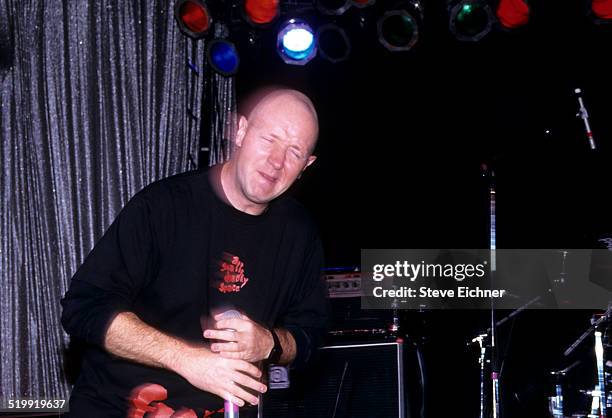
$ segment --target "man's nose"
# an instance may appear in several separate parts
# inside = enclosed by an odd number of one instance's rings
[[[285,152],[282,148],[278,147],[275,147],[270,153],[268,159],[273,168],[277,170],[281,169],[283,167],[285,158]]]

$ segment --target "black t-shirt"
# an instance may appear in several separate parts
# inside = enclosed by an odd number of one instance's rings
[[[327,320],[325,289],[321,277],[322,247],[314,226],[303,207],[291,198],[282,197],[270,203],[266,211],[256,216],[244,213],[227,204],[216,195],[209,181],[207,172],[190,172],[156,182],[148,186],[130,200],[76,273],[63,300],[62,325],[71,336],[85,340],[88,344],[81,373],[71,396],[71,413],[75,416],[125,417],[131,403],[128,398],[135,388],[153,384],[159,385],[167,391],[167,399],[162,402],[173,409],[192,408],[199,418],[205,412],[222,408],[222,400],[215,395],[196,389],[181,377],[167,370],[149,367],[112,356],[102,348],[107,326],[117,312],[132,311],[147,324],[168,334],[193,342],[203,342],[203,327],[207,327],[212,310],[237,309],[265,326],[280,326],[290,330],[296,341],[298,354],[292,366],[300,367],[306,363],[319,343]]]

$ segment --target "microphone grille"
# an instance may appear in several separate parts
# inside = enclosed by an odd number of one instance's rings
[[[227,319],[240,318],[241,316],[240,312],[236,311],[238,310],[228,310],[222,313],[221,316],[222,319]]]

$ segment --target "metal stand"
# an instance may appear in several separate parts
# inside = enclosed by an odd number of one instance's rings
[[[597,379],[597,384],[593,391],[590,391],[592,398],[591,416],[605,418],[607,409],[607,393],[605,381],[604,366],[604,351],[602,337],[601,327],[608,324],[612,318],[612,303],[609,303],[607,310],[601,317],[594,316],[591,320],[592,326],[586,331],[569,347],[565,350],[564,355],[568,356],[592,333],[594,333],[594,349],[596,357]]]
[[[496,328],[494,298],[490,299],[491,309],[490,307],[491,319],[490,335],[491,341],[491,365],[492,399],[492,412],[493,418],[498,418],[500,415],[500,406],[498,358],[496,351]],[[490,276],[491,289],[494,289],[494,280],[496,272],[496,198],[495,175],[492,170],[487,170],[489,181],[490,224],[490,248],[491,258],[490,262],[491,270],[491,278]]]
[[[580,361],[576,361],[565,369],[557,371],[552,371],[551,373],[555,378],[555,396],[549,397],[549,409],[550,413],[553,418],[565,418],[564,411],[563,384],[563,380],[568,372],[575,367],[580,363]]]
[[[486,402],[486,397],[484,392],[485,382],[485,370],[484,370],[486,362],[486,340],[493,327],[491,327],[487,329],[486,333],[481,334],[471,340],[471,341],[468,345],[478,342],[480,350],[479,363],[481,371],[480,376],[480,418],[484,418],[484,414]],[[494,327],[497,328],[523,311],[529,306],[537,302],[540,298],[540,296],[534,298],[512,312],[508,315],[496,322],[495,321]],[[491,376],[491,381],[494,389],[498,392],[499,386],[499,375],[494,376],[495,371],[492,369]],[[496,412],[494,408],[492,414],[499,413],[499,409]],[[497,398],[497,407],[499,408],[499,398]],[[495,396],[495,391],[491,393]],[[496,398],[493,398],[494,403]],[[493,405],[495,408],[495,403]]]
[[[487,334],[482,334],[472,339],[472,343],[478,342],[480,350],[479,360],[480,368],[480,413],[479,417],[484,418],[485,404],[485,397],[484,390],[485,380],[485,376],[486,348],[484,344],[484,340],[487,336]]]
[[[500,414],[499,373],[497,369],[496,342],[495,338],[496,334],[496,327],[494,299],[490,298],[490,327],[487,332],[479,335],[473,339],[468,345],[478,342],[480,349],[479,363],[481,375],[480,378],[480,418],[485,418],[486,401],[485,388],[486,338],[490,336],[491,362],[491,392],[492,412],[493,418],[498,418]],[[483,163],[482,168],[482,175],[488,179],[489,203],[490,225],[490,260],[491,274],[490,281],[491,289],[493,289],[495,270],[496,272],[496,230],[495,193],[494,172],[487,166]]]
[[[607,398],[604,374],[604,352],[602,340],[602,335],[601,331],[595,331],[595,349],[597,369],[598,380],[598,384],[596,388],[597,393],[593,396],[598,396],[599,400],[600,412],[601,417],[606,417],[606,402]]]

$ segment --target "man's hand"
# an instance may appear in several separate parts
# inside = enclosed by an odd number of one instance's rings
[[[258,404],[258,398],[245,390],[240,385],[258,392],[264,393],[267,389],[265,385],[258,381],[262,373],[257,367],[244,360],[223,358],[219,354],[213,353],[202,347],[195,347],[182,354],[175,370],[190,383],[194,386],[202,390],[213,393],[239,406],[244,406],[245,401],[253,405]]]
[[[221,319],[223,314],[219,314],[214,317],[216,321],[215,326],[216,329],[208,329],[203,332],[205,338],[221,341],[211,344],[211,351],[218,353],[223,357],[227,359],[237,359],[246,361],[252,363],[267,359],[274,345],[274,341],[270,331],[243,315],[239,318]]]

